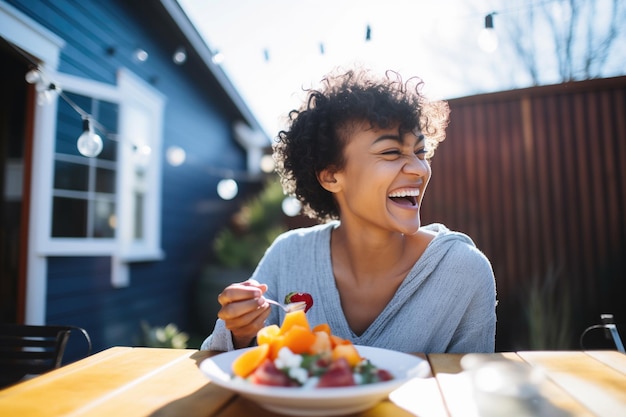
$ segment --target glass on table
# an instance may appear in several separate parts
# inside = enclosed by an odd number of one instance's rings
[[[541,369],[532,367],[528,364],[503,358],[499,359],[488,358],[484,355],[476,354],[468,354],[462,358],[461,365],[469,374],[473,389],[473,393],[480,415],[486,417],[504,416],[529,417],[542,416],[546,410],[546,402],[541,393],[545,375]]]

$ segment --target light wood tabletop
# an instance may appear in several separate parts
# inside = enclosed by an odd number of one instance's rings
[[[428,360],[433,374],[429,377],[412,379],[391,393],[388,399],[368,410],[354,415],[371,417],[384,416],[400,417],[404,416],[461,417],[503,415],[509,416],[522,415],[565,417],[570,416],[626,416],[626,355],[616,351],[528,351],[477,355],[471,355],[483,365],[469,371],[460,366],[466,354],[440,354],[418,355]],[[0,390],[0,416],[80,416],[133,417],[137,416],[176,417],[237,417],[245,415],[260,417],[277,415],[242,397],[212,383],[197,367],[203,360],[219,353],[186,349],[165,349],[130,347],[113,347],[48,373]],[[515,364],[541,375],[539,396],[532,399],[532,407],[502,414],[508,405],[495,397],[494,378],[488,379],[489,384],[481,383],[479,370],[498,363]],[[504,386],[511,387],[515,382],[509,378]]]

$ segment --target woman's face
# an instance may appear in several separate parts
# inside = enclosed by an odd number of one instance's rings
[[[377,227],[410,235],[416,233],[420,226],[419,208],[426,188],[431,176],[431,166],[425,158],[426,151],[424,137],[410,132],[401,136],[397,129],[368,129],[364,127],[353,131],[344,148],[345,166],[335,174],[339,192],[335,193],[339,206],[342,220],[354,219]]]

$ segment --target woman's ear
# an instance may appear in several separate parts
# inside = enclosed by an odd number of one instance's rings
[[[335,176],[336,171],[332,168],[327,168],[317,173],[317,177],[320,184],[323,188],[330,192],[336,193],[339,189],[339,185],[337,180]]]

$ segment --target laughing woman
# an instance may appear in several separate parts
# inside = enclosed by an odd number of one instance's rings
[[[281,323],[285,313],[270,307],[265,298],[281,300],[291,292],[311,293],[315,304],[306,314],[311,325],[328,322],[333,333],[354,343],[408,352],[493,352],[495,344],[496,306],[495,281],[490,263],[466,234],[452,231],[441,224],[421,225],[420,206],[431,176],[430,161],[438,144],[444,139],[449,111],[444,102],[428,102],[421,93],[422,81],[416,77],[404,80],[394,71],[378,77],[366,70],[354,69],[327,75],[319,88],[309,90],[301,108],[291,111],[287,130],[279,132],[274,154],[284,190],[300,200],[307,215],[320,221],[317,226],[289,231],[277,238],[267,251],[250,280],[228,286],[217,298],[221,306],[214,332],[203,342],[202,349],[230,350],[254,345],[256,332],[265,325]]]

